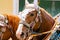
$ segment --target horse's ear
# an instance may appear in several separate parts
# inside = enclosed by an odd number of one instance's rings
[[[38,10],[38,6],[39,8],[38,4],[38,0],[34,0],[34,2],[33,2],[36,10]]]
[[[29,3],[28,0],[25,0],[25,5],[26,7]]]

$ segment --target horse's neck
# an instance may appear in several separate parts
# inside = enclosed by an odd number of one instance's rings
[[[51,30],[55,22],[54,20],[50,15],[49,13],[48,15],[48,12],[41,8],[40,13],[41,11],[41,16],[42,24],[41,22],[37,22],[35,26],[32,28],[35,30],[40,29],[37,31],[41,32],[45,32]],[[40,28],[39,26],[40,24]]]
[[[47,13],[49,12],[47,12],[43,9],[40,10],[41,13],[42,23],[39,24],[40,23],[39,22],[35,23],[38,24],[38,25],[36,25],[34,27],[35,31],[36,29],[37,31],[41,33],[44,32],[50,31],[52,29],[55,22],[53,18]],[[43,37],[43,40],[45,40],[47,37],[48,39],[51,34],[50,32],[49,34],[41,36],[42,37],[38,36],[41,38]],[[39,25],[41,26],[38,28],[38,27],[38,26]],[[37,29],[37,28],[39,29],[37,30]]]
[[[55,22],[54,19],[49,15],[51,14],[47,14],[49,13],[45,10],[43,9],[39,10],[41,11],[42,23],[40,27],[40,29],[41,31],[39,32],[43,32],[51,30]]]

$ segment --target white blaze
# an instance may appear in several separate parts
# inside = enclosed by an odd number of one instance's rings
[[[19,33],[21,34],[23,26],[23,24],[19,24],[18,29],[16,32],[16,34]]]
[[[19,24],[18,28],[16,32],[16,36],[19,40],[20,36],[21,32],[22,32],[23,24]]]

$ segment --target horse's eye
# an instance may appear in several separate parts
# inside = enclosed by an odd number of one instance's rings
[[[34,14],[30,14],[30,16],[34,16]]]

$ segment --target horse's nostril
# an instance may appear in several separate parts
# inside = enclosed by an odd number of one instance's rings
[[[34,14],[30,14],[30,16],[34,16]]]
[[[23,31],[20,36],[23,37],[24,35]]]

